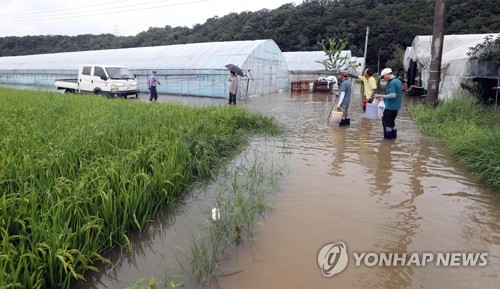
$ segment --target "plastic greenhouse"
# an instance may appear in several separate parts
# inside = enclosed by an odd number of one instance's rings
[[[200,43],[165,46],[74,52],[10,57],[0,57],[0,84],[43,87],[51,89],[56,89],[53,85],[55,79],[76,78],[79,66],[83,64],[99,64],[118,65],[127,67],[137,76],[141,91],[147,91],[147,78],[152,70],[156,70],[161,82],[157,92],[166,94],[217,97],[228,98],[228,83],[229,71],[224,65],[234,64],[240,67],[244,72],[244,77],[240,77],[239,88],[239,96],[263,95],[289,88],[287,63],[280,49],[273,40],[255,40],[253,41],[243,41]]]
[[[289,71],[289,81],[294,82],[306,79],[317,79],[318,76],[325,75],[325,68],[323,64],[316,62],[328,59],[324,51],[307,51],[305,52],[284,52],[283,54],[286,60],[288,67]],[[350,60],[352,61],[351,50],[341,51],[341,57],[347,57],[347,61],[343,67],[343,68],[347,69]]]
[[[447,98],[451,97],[455,89],[460,88],[464,84],[470,88],[473,82],[480,83],[484,83],[485,85],[496,84],[500,73],[500,66],[489,61],[471,59],[467,54],[470,48],[484,41],[486,36],[491,35],[495,38],[500,34],[496,33],[488,34],[447,35],[444,38],[442,59],[441,62],[441,77],[439,98]],[[412,46],[406,49],[404,60],[404,66],[407,73],[408,80],[410,84],[417,83],[427,90],[429,75],[429,66],[431,58],[431,50],[432,36],[416,36],[413,41]]]

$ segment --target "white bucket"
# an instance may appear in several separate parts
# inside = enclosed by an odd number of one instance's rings
[[[336,107],[332,109],[331,114],[331,118],[330,118],[332,122],[337,122],[337,123],[341,122],[343,113],[342,108],[338,108],[341,110],[339,111],[338,112]]]
[[[213,208],[212,211],[212,220],[214,221],[218,221],[220,218],[220,212],[219,208]]]
[[[378,119],[378,104],[376,103],[366,103],[366,109],[365,113],[364,118],[370,119],[374,119],[374,120]]]

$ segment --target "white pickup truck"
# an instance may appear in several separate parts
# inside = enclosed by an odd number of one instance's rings
[[[79,69],[78,79],[57,79],[54,84],[58,90],[65,90],[66,93],[88,93],[98,95],[105,95],[109,97],[122,97],[126,98],[129,95],[133,95],[137,98],[139,94],[138,83],[135,76],[126,68],[121,66],[107,65],[81,65]]]

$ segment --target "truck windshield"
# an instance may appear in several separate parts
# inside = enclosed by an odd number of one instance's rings
[[[135,78],[133,74],[126,68],[118,67],[108,67],[106,68],[105,68],[108,75],[111,79],[133,79]]]

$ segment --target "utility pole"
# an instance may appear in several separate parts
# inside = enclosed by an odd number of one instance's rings
[[[430,69],[428,85],[427,98],[428,105],[433,106],[435,105],[438,99],[439,90],[440,82],[441,65],[444,37],[444,28],[445,16],[446,0],[436,0],[435,5],[433,32],[431,48],[431,60],[429,68]]]
[[[500,77],[498,78],[497,79],[497,87],[495,88],[496,92],[495,103],[495,112],[497,109],[498,103],[498,99],[500,87]]]
[[[365,46],[364,51],[364,64],[362,68],[362,70],[363,72],[366,68],[367,49],[368,43],[369,31],[369,27],[367,27],[366,30]]]
[[[378,53],[377,68],[377,73],[380,73],[380,54]]]

